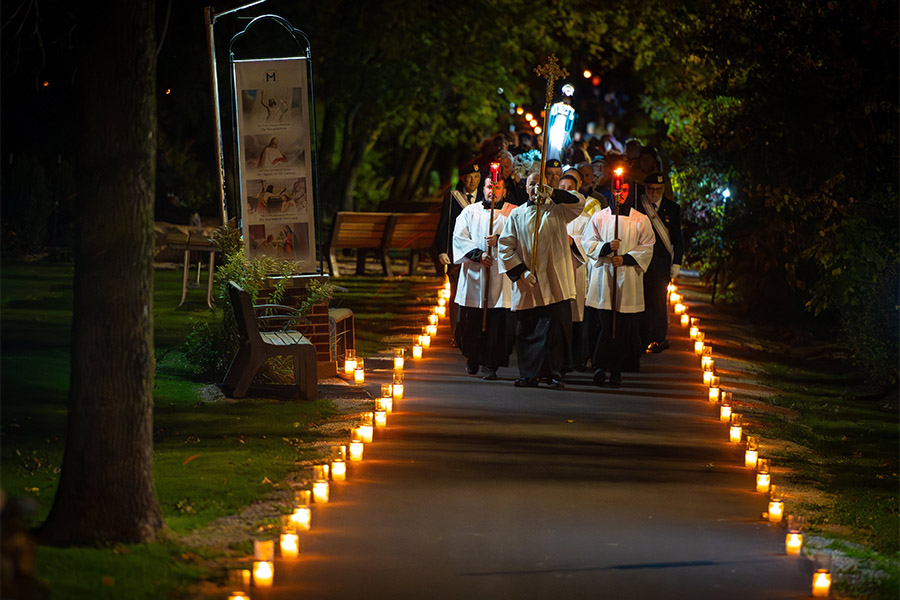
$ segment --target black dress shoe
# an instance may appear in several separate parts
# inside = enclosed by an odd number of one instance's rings
[[[606,378],[605,371],[599,370],[594,372],[593,377],[593,381],[595,385],[599,386],[603,386],[605,382]]]
[[[490,381],[498,379],[496,370],[495,368],[483,367],[482,372],[484,373],[483,380],[488,380]]]
[[[654,342],[651,346],[651,351],[654,353],[660,353],[665,350],[670,348],[670,343],[667,339],[660,342]]]
[[[538,387],[539,380],[536,378],[526,378],[522,377],[515,380],[514,385],[516,387]]]
[[[478,373],[479,367],[478,363],[473,361],[470,358],[467,362],[467,373],[471,375],[475,375]]]
[[[547,383],[548,387],[552,389],[565,389],[565,383],[561,380],[552,378],[548,378]]]
[[[621,373],[611,373],[609,380],[609,385],[615,387],[619,387],[622,382],[622,378]]]

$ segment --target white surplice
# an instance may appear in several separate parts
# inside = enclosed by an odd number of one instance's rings
[[[616,293],[617,313],[639,313],[644,311],[643,274],[652,259],[655,237],[652,226],[646,215],[631,208],[629,216],[618,216],[618,236],[620,240],[619,256],[630,255],[637,261],[637,266],[622,265],[616,269]],[[594,214],[586,227],[581,242],[592,263],[586,297],[586,306],[608,310],[612,309],[612,294],[611,290],[613,278],[612,253],[600,258],[600,253],[605,243],[615,240],[615,218],[610,209],[606,208]]]
[[[575,278],[566,225],[581,214],[585,202],[581,200],[573,203],[558,203],[550,201],[541,206],[541,217],[538,232],[538,262],[536,271],[532,271],[537,281],[537,285],[530,287],[521,278],[512,285],[512,310],[526,310],[576,298]],[[499,240],[501,273],[505,273],[521,264],[528,270],[532,270],[532,248],[536,205],[528,203],[514,209],[508,219]],[[568,193],[558,190],[554,193]]]
[[[487,275],[488,270],[482,263],[469,260],[465,255],[475,249],[486,251],[487,246],[484,238],[489,235],[491,218],[489,209],[479,202],[466,207],[457,218],[453,234],[453,255],[456,263],[461,264],[461,269],[455,302],[461,306],[476,308],[483,308]],[[498,251],[495,247],[493,254],[495,261],[490,270],[490,292],[488,300],[488,308],[510,308],[511,296],[511,280],[499,271]],[[509,204],[505,203],[506,210],[494,209],[493,233],[499,235],[506,223]]]

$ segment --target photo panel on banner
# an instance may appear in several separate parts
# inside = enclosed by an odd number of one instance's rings
[[[299,261],[305,273],[316,273],[316,255],[314,208],[312,194],[311,140],[309,120],[306,58],[234,61],[238,114],[237,136],[239,149],[242,221],[246,255],[251,259],[265,254],[274,258]]]

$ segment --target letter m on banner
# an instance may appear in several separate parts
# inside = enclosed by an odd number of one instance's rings
[[[267,83],[270,82],[276,82],[276,72],[272,70],[271,74],[270,72],[266,72],[265,75],[265,79]]]

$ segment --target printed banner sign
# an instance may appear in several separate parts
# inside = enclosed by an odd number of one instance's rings
[[[233,65],[236,94],[240,192],[245,253],[250,258],[266,255],[276,258],[301,262],[303,273],[316,273],[316,238],[312,191],[311,140],[309,121],[307,66],[305,58],[234,61]]]

